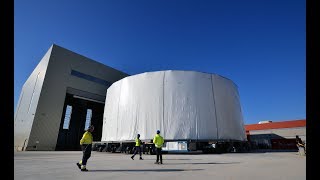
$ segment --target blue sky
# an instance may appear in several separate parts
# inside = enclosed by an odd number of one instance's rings
[[[306,33],[305,26],[306,2],[302,0],[242,0],[140,0],[100,0],[94,1],[80,0],[30,1],[14,0],[14,106],[16,107],[23,84],[49,48],[53,43],[112,67],[132,75],[148,71],[167,70],[191,70],[219,74],[232,80],[238,85],[244,120],[245,124],[257,123],[263,120],[282,121],[287,120],[302,119],[306,118]]]

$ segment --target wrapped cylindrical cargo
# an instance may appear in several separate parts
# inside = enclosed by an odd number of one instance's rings
[[[192,71],[175,71],[170,70],[164,71],[148,72],[127,77],[116,82],[108,88],[106,97],[103,124],[102,141],[121,141],[134,140],[137,134],[141,135],[140,139],[152,139],[158,129],[165,140],[238,140],[242,141],[246,139],[242,114],[238,90],[236,85],[231,80],[218,75]]]

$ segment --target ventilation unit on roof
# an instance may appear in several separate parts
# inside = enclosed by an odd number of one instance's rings
[[[257,124],[259,124],[272,123],[272,121],[261,121]]]

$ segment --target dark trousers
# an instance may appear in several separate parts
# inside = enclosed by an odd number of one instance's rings
[[[81,147],[83,152],[82,165],[86,165],[87,163],[87,161],[90,157],[91,156],[92,144],[85,144],[81,145]]]
[[[162,163],[162,148],[156,148],[156,153],[157,157],[156,162],[159,162],[159,157],[160,159],[160,163]]]
[[[131,157],[133,157],[137,154],[138,150],[141,158],[142,157],[141,148],[140,146],[135,146],[135,150],[133,156]]]
[[[297,145],[298,149],[299,152],[299,147],[302,147],[304,150],[305,155],[306,154],[306,150],[304,145]]]

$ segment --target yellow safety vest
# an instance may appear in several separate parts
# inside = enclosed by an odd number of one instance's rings
[[[82,139],[80,141],[80,145],[85,144],[92,144],[93,138],[92,134],[90,133],[92,132],[86,131],[83,135]]]
[[[134,146],[141,146],[141,140],[137,138],[135,139],[136,145]]]
[[[161,148],[164,142],[164,141],[163,137],[158,134],[156,134],[153,140],[153,144],[154,143],[156,148]]]

